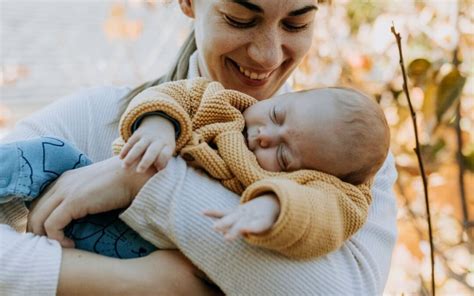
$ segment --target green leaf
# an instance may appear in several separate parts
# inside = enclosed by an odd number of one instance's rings
[[[407,73],[410,78],[418,77],[422,76],[426,76],[426,75],[428,71],[431,67],[431,62],[423,58],[419,58],[412,61],[408,66]]]
[[[437,138],[434,144],[424,144],[420,145],[421,152],[423,156],[424,161],[428,164],[435,164],[438,157],[438,153],[442,151],[446,146],[446,141],[441,138]]]
[[[472,151],[467,155],[463,155],[462,158],[463,163],[466,169],[472,172],[474,172],[474,151]]]
[[[446,76],[442,78],[437,91],[436,108],[436,114],[438,122],[442,120],[446,115],[448,110],[458,102],[465,84],[466,78],[462,76],[458,70],[455,68],[450,72]]]

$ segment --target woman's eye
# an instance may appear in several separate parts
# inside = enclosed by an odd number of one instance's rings
[[[292,32],[296,32],[301,31],[307,28],[308,28],[308,24],[299,25],[290,23],[283,23],[284,28],[288,31]]]
[[[256,23],[256,21],[255,19],[248,21],[239,20],[235,18],[231,17],[227,15],[224,15],[224,19],[225,19],[227,23],[234,27],[241,28],[248,28],[252,26]]]

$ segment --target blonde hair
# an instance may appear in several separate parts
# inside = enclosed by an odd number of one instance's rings
[[[158,78],[158,79],[146,82],[133,89],[125,96],[121,100],[118,118],[125,112],[126,108],[132,99],[138,94],[144,90],[150,87],[155,86],[167,82],[185,79],[187,78],[189,65],[189,60],[191,56],[197,49],[195,38],[194,30],[193,29],[180,49],[176,60],[169,72]],[[114,123],[118,122],[118,119]]]

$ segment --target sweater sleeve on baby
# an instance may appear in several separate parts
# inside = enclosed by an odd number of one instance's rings
[[[190,138],[192,133],[192,119],[198,108],[201,99],[209,83],[206,79],[200,78],[190,80],[184,80],[166,83],[146,89],[133,98],[121,118],[119,128],[122,140],[126,142],[132,135],[134,124],[147,113],[154,112],[162,112],[170,118],[174,119],[180,129],[180,133],[176,140],[176,150],[179,151],[187,142]]]
[[[280,214],[272,228],[262,234],[247,234],[245,238],[247,242],[253,245],[273,250],[291,258],[304,259],[325,255],[337,249],[358,230],[362,227],[367,218],[369,206],[371,201],[370,186],[367,184],[356,186],[337,180],[330,182],[325,182],[321,180],[315,180],[302,185],[288,179],[270,178],[256,182],[248,187],[243,194],[240,202],[244,203],[265,193],[272,192],[276,194],[280,203]]]

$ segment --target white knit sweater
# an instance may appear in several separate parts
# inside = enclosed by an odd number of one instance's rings
[[[165,170],[152,177],[142,189],[130,207],[120,217],[144,237],[161,248],[177,247],[202,270],[228,295],[378,295],[382,293],[389,269],[392,251],[396,238],[396,205],[392,187],[396,177],[393,158],[391,154],[377,175],[373,189],[373,202],[370,209],[367,223],[339,250],[321,258],[305,261],[290,260],[266,250],[249,246],[242,241],[225,242],[222,237],[211,230],[211,221],[200,213],[205,208],[234,208],[239,202],[238,196],[227,190],[218,182],[187,166],[181,158],[173,159]],[[111,157],[110,143],[118,136],[116,120],[119,116],[120,99],[128,92],[128,88],[103,87],[86,90],[62,99],[20,122],[15,129],[4,141],[12,141],[42,135],[51,135],[66,138],[87,154],[95,162]],[[30,234],[21,234],[14,231],[10,226],[21,232],[25,230],[26,210],[21,203],[13,201],[6,204],[0,204],[0,222],[11,225],[0,225],[0,295],[55,295],[62,250],[57,242]]]

